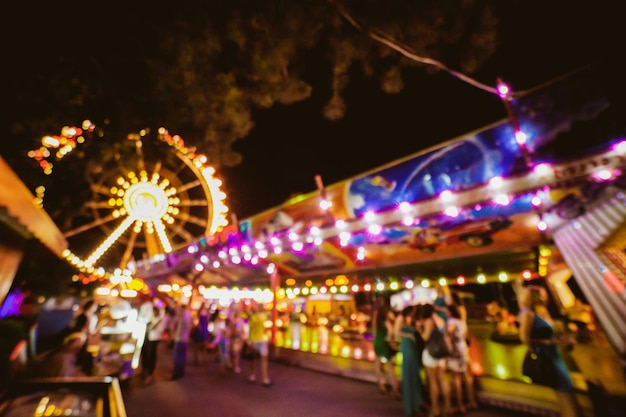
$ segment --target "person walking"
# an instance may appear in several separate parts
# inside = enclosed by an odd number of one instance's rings
[[[190,308],[190,304],[180,304],[175,319],[173,334],[173,348],[174,364],[173,373],[171,379],[174,380],[184,377],[187,360],[188,343],[189,343],[193,320]]]
[[[233,302],[229,308],[229,323],[230,329],[229,333],[230,339],[230,352],[233,371],[237,374],[241,373],[240,361],[241,359],[241,351],[245,334],[245,324],[242,316],[240,307],[238,302]]]
[[[462,318],[459,310],[456,305],[452,304],[448,306],[448,312],[447,331],[450,336],[452,344],[452,353],[448,359],[447,364],[448,370],[452,373],[453,383],[452,387],[455,395],[458,410],[462,413],[466,413],[467,409],[464,400],[464,386],[469,408],[477,408],[476,395],[475,395],[473,374],[467,372],[469,363],[468,359],[469,355],[467,341],[467,324]]]
[[[583,415],[581,408],[577,401],[573,384],[569,371],[563,359],[559,345],[564,345],[571,348],[574,343],[573,339],[567,338],[557,338],[554,332],[552,319],[547,308],[548,298],[547,291],[543,287],[531,285],[527,287],[521,304],[522,308],[520,312],[520,338],[521,342],[536,349],[537,353],[547,356],[550,360],[557,374],[556,383],[552,387],[555,392],[562,417],[579,417]]]
[[[193,319],[193,326],[191,334],[191,338],[193,353],[193,361],[194,365],[199,365],[202,356],[206,356],[209,343],[209,315],[207,302],[203,302],[197,310],[194,318]]]
[[[428,388],[431,405],[431,416],[448,416],[451,408],[450,387],[446,375],[446,358],[433,358],[426,347],[422,353],[422,364],[426,369]],[[424,304],[421,308],[421,318],[418,330],[426,346],[434,331],[446,332],[446,322],[435,309],[432,304]],[[439,400],[443,396],[443,411]]]
[[[269,377],[269,349],[268,336],[265,327],[265,323],[268,319],[267,315],[262,310],[258,303],[252,300],[249,305],[248,328],[248,340],[252,345],[254,349],[260,356],[259,360],[262,384],[266,387],[270,387],[272,383]],[[256,358],[250,358],[250,373],[248,379],[251,383],[256,380]]]
[[[415,310],[415,306],[407,306],[401,312],[404,322],[399,335],[400,339],[400,351],[402,355],[402,370],[401,379],[403,411],[406,417],[419,415],[422,404],[422,393],[421,362],[417,356],[418,350],[418,337],[415,326],[415,319],[414,314]]]
[[[167,326],[168,315],[166,314],[164,309],[160,308],[154,304],[152,318],[147,327],[147,332],[146,339],[143,346],[142,353],[142,375],[145,383],[151,383],[154,379],[153,375],[156,367],[158,353],[158,349],[160,342],[163,338],[164,333]]]
[[[373,346],[376,358],[375,369],[379,391],[385,396],[390,388],[394,394],[399,397],[399,385],[395,373],[393,359],[399,350],[399,346],[396,342],[396,337],[394,333],[394,325],[396,316],[394,312],[388,304],[383,304],[378,307],[375,313],[373,322],[374,334]]]

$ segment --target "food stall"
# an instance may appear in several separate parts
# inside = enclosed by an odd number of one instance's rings
[[[95,337],[90,338],[88,349],[94,358],[94,376],[114,376],[122,380],[131,378],[138,366],[145,333],[145,324],[140,323],[137,319],[137,312],[128,301],[122,299],[111,301],[110,307],[106,307],[101,311],[99,320],[103,324],[98,333]]]

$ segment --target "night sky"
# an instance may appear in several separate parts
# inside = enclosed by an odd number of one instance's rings
[[[322,117],[321,110],[330,93],[323,60],[319,60],[310,75],[315,94],[308,101],[287,107],[278,107],[256,113],[256,126],[249,137],[237,143],[235,148],[243,154],[243,163],[235,168],[222,170],[231,208],[241,219],[279,205],[293,195],[316,190],[314,176],[319,174],[327,186],[405,157],[505,118],[507,113],[499,99],[444,72],[428,75],[424,69],[415,69],[407,74],[406,87],[400,95],[388,95],[381,92],[374,80],[365,79],[355,72],[346,93],[348,108],[345,119],[331,123]],[[600,4],[591,9],[563,2],[537,2],[537,9],[530,8],[528,15],[503,16],[503,34],[498,52],[473,78],[484,84],[495,86],[497,78],[501,78],[519,92],[538,86],[564,74],[590,64],[612,67],[614,58],[610,51],[619,38],[613,36],[612,16]]]
[[[322,117],[322,108],[330,96],[330,68],[322,56],[308,56],[307,78],[313,86],[313,96],[304,102],[255,112],[255,127],[249,136],[233,146],[244,155],[242,164],[234,168],[222,168],[218,174],[223,179],[230,209],[240,220],[279,205],[293,195],[315,191],[314,176],[320,174],[326,186],[360,174],[503,119],[506,113],[499,99],[444,72],[432,74],[421,68],[416,68],[406,75],[404,92],[397,95],[388,95],[381,92],[376,80],[366,79],[355,71],[344,94],[348,108],[344,120],[330,122]],[[620,39],[612,35],[619,29],[611,23],[619,14],[608,10],[608,3],[601,2],[529,1],[526,14],[502,16],[502,35],[497,54],[472,77],[484,84],[495,86],[498,77],[509,83],[516,92],[530,89],[577,68],[600,61],[608,67],[613,63],[612,46]],[[10,51],[18,51],[22,43],[32,45],[33,41],[29,36],[27,14],[11,20],[5,42]],[[54,36],[54,25],[50,25],[44,32]],[[89,13],[98,13],[94,10],[85,12],[85,21],[89,21]],[[15,71],[15,76],[28,76],[27,72]],[[112,48],[101,53],[116,53]]]

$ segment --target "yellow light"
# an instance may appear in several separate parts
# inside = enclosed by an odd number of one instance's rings
[[[339,275],[335,278],[334,283],[336,285],[344,285],[348,284],[349,280],[348,279],[345,275]]]
[[[47,147],[59,148],[60,144],[59,140],[51,136],[44,136],[42,139],[42,144]]]

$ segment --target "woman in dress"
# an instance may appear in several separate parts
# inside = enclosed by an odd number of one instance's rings
[[[452,304],[448,306],[448,313],[447,330],[452,342],[453,350],[452,354],[447,362],[447,366],[453,377],[453,390],[456,397],[458,410],[462,413],[466,413],[466,407],[464,401],[464,392],[463,388],[464,384],[470,409],[477,407],[473,375],[468,370],[469,360],[469,351],[467,343],[467,324],[462,318],[459,310],[456,305]]]
[[[402,311],[402,315],[404,323],[399,334],[400,340],[400,351],[402,355],[402,384],[402,399],[404,412],[405,416],[417,416],[420,411],[422,400],[421,362],[418,357],[418,350],[417,339],[419,336],[416,331],[414,314],[415,310],[415,306],[407,306]]]
[[[528,286],[522,302],[522,308],[520,312],[520,339],[522,343],[535,347],[539,353],[547,356],[551,361],[557,373],[556,385],[552,387],[555,391],[562,417],[578,417],[583,415],[575,395],[575,391],[569,371],[563,360],[559,345],[573,346],[573,339],[555,337],[552,319],[547,308],[548,296],[546,289],[539,286]]]
[[[391,388],[395,395],[399,397],[399,389],[397,380],[395,374],[393,359],[397,352],[397,348],[395,344],[394,325],[395,319],[395,314],[389,305],[385,304],[380,306],[377,310],[374,319],[373,326],[375,330],[373,345],[376,358],[376,367],[375,369],[380,392],[384,395],[388,393],[388,389]]]

